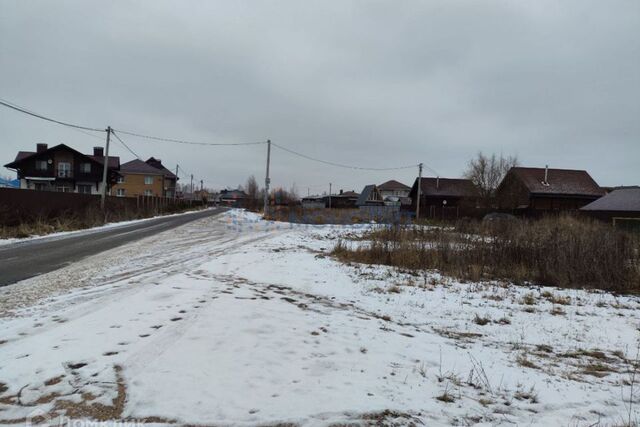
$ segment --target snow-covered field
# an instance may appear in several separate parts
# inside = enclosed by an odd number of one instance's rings
[[[629,403],[637,354],[640,301],[636,298],[573,290],[516,287],[505,283],[459,283],[434,273],[416,276],[380,266],[343,265],[327,255],[339,237],[363,231],[354,226],[295,226],[261,221],[254,215],[237,210],[189,224],[75,263],[63,269],[0,289],[0,423],[48,420],[56,418],[143,421],[163,424],[248,425],[416,424],[433,425],[615,425],[636,417],[639,402]]]

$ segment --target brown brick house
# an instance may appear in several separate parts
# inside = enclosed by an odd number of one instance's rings
[[[549,211],[559,211],[576,210],[601,197],[605,192],[592,178],[586,171],[581,170],[518,167],[514,167],[509,170],[496,190],[496,200],[500,208],[525,213],[534,214]]]
[[[121,197],[152,196],[161,197],[164,193],[164,183],[165,179],[163,171],[150,165],[140,159],[136,159],[120,165],[120,177],[116,184],[114,184],[112,194]]]
[[[466,179],[429,177],[420,178],[416,179],[409,194],[412,210],[415,211],[417,202],[417,189],[420,180],[420,218],[453,219],[463,216],[474,215],[478,199],[478,193],[477,189],[471,180]]]
[[[95,147],[91,155],[84,154],[64,144],[60,144],[50,148],[45,144],[37,144],[35,152],[25,151],[20,151],[13,162],[4,166],[17,172],[21,189],[83,193],[90,194],[101,194],[102,185],[104,156],[102,147]],[[119,157],[109,155],[107,170],[107,192],[112,184],[116,182],[120,165]]]
[[[175,197],[176,193],[176,189],[178,178],[175,174],[165,167],[162,164],[161,160],[151,157],[145,163],[161,171],[163,175],[164,179],[163,187],[163,191],[162,195],[165,197],[171,198]]]

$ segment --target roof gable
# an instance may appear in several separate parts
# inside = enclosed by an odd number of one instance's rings
[[[382,191],[391,191],[396,190],[409,191],[410,187],[395,180],[389,180],[384,183],[379,185],[378,189]]]
[[[369,202],[382,202],[382,197],[376,185],[366,185],[363,190],[358,197],[356,203],[357,206],[362,206]]]
[[[150,165],[143,161],[138,159],[134,159],[121,165],[120,170],[121,174],[131,173],[132,174],[162,175],[162,171]]]
[[[89,160],[102,166],[104,161],[104,157],[100,156],[86,155],[71,147],[65,144],[59,144],[49,148],[41,152],[20,151],[13,162],[6,164],[5,167],[12,168],[19,168],[19,164],[24,161],[51,153],[55,151],[64,150],[70,151]],[[108,168],[118,169],[120,166],[120,160],[118,156],[108,156]]]
[[[166,178],[175,179],[177,180],[178,178],[175,174],[162,165],[161,161],[158,159],[156,159],[153,157],[148,158],[145,163],[161,171]]]
[[[509,170],[508,174],[515,176],[526,188],[530,193],[539,194],[570,195],[601,196],[604,192],[586,171],[582,170],[554,169],[547,169],[547,179],[545,183],[545,168],[536,168],[514,167]]]
[[[448,197],[476,197],[478,194],[477,189],[471,180],[467,179],[446,178],[430,177],[422,177],[420,183],[421,196]],[[418,180],[417,178],[414,187],[416,187]],[[414,190],[412,187],[412,194]]]

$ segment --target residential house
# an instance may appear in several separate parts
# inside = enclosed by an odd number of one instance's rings
[[[222,205],[233,207],[243,207],[246,199],[249,197],[243,190],[228,190],[224,189],[226,190],[222,190],[218,196],[217,202]]]
[[[176,191],[178,178],[176,174],[175,174],[165,167],[162,164],[161,160],[150,157],[145,163],[159,170],[163,173],[164,178],[163,191],[162,196],[169,198],[173,198],[177,195]]]
[[[84,154],[64,144],[60,144],[50,148],[45,144],[37,144],[35,152],[25,151],[20,151],[13,162],[4,166],[17,172],[21,189],[29,189],[45,191],[54,191],[93,194],[101,194],[102,190],[104,155],[102,147],[95,147],[92,155]],[[107,163],[107,192],[113,183],[117,180],[120,167],[119,156],[109,156]]]
[[[582,170],[518,167],[514,167],[509,170],[496,190],[496,200],[500,208],[533,215],[549,211],[577,210],[603,196],[605,192],[592,178],[586,171]]]
[[[121,165],[120,170],[120,176],[116,184],[114,184],[112,194],[121,197],[153,196],[160,197],[165,194],[165,176],[163,171],[139,159],[135,159]]]
[[[329,208],[346,209],[353,209],[357,207],[357,202],[359,194],[353,191],[346,191],[340,190],[338,194],[333,194],[322,197],[325,202],[325,207]]]
[[[359,207],[368,206],[384,206],[384,201],[381,192],[376,185],[366,185],[356,201],[356,205]]]
[[[411,199],[411,209],[415,212],[418,201],[420,204],[420,218],[448,219],[454,219],[464,216],[473,215],[473,210],[477,207],[478,193],[477,189],[471,180],[434,177],[425,177],[416,179],[410,191],[409,196]],[[420,201],[417,200],[417,193],[418,185],[420,185]]]
[[[377,190],[378,189],[384,201],[391,197],[395,201],[396,201],[402,198],[407,198],[411,189],[410,187],[395,180],[389,180],[384,183],[377,186]]]
[[[631,187],[621,187],[613,190],[602,197],[580,208],[581,212],[595,218],[623,226],[635,224],[635,228],[640,229],[640,187],[635,186]]]

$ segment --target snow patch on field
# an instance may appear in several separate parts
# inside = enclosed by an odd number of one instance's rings
[[[156,422],[249,425],[286,422],[309,425],[387,420],[400,424],[449,425],[497,424],[584,425],[619,422],[628,418],[629,380],[637,353],[640,302],[636,298],[576,290],[516,287],[505,283],[461,283],[432,272],[416,275],[381,266],[343,265],[328,255],[337,240],[374,226],[313,226],[268,222],[249,212],[234,210],[217,217],[204,219],[103,255],[104,265],[90,258],[65,269],[9,287],[0,293],[0,310],[6,314],[0,322],[0,394],[0,420],[22,419],[37,410],[50,414],[111,419],[139,419]],[[23,301],[21,308],[9,309],[16,301]],[[63,277],[74,277],[72,285],[64,282]]]

